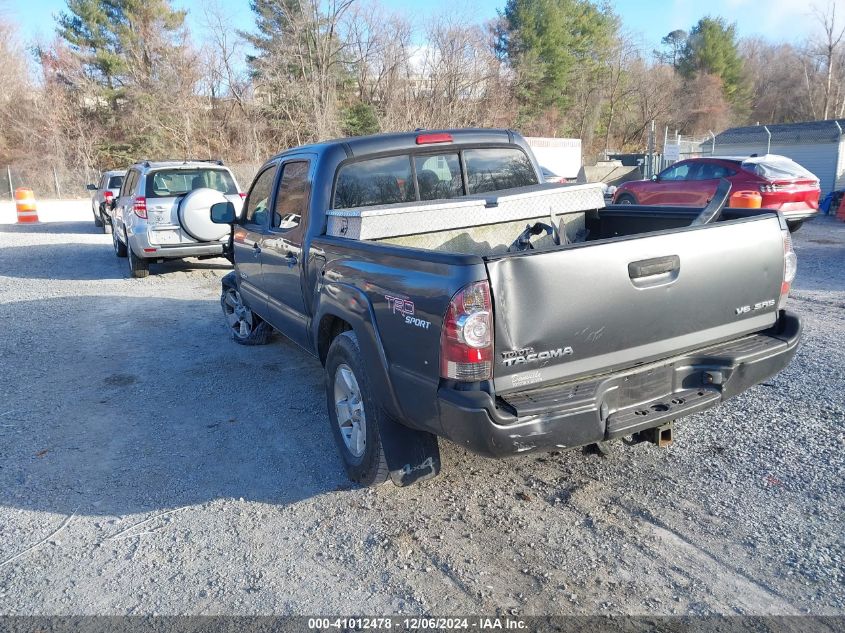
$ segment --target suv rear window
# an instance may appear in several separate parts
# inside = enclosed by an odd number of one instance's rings
[[[109,178],[107,189],[119,189],[123,182],[125,176],[113,176]]]
[[[538,178],[528,157],[520,148],[512,147],[459,150],[455,148],[439,153],[417,153],[362,160],[342,166],[338,172],[332,208],[339,209],[399,203],[421,200],[438,200],[461,196],[465,193],[473,194],[538,184]],[[465,184],[460,161],[465,163],[467,179]],[[413,157],[416,174],[416,183],[410,166]]]
[[[147,175],[146,188],[145,194],[147,198],[156,198],[181,196],[200,188],[211,188],[226,194],[234,195],[238,193],[234,180],[228,171],[219,169],[205,168],[198,168],[194,169],[166,169],[154,171]]]
[[[771,156],[747,159],[742,164],[742,168],[768,180],[781,180],[806,179],[819,180],[816,176],[806,169],[797,163],[785,157],[777,157]]]

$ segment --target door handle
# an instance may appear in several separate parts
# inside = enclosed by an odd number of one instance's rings
[[[628,263],[628,272],[629,276],[632,280],[668,273],[675,273],[680,267],[680,260],[678,256],[674,255],[670,256],[662,257]]]

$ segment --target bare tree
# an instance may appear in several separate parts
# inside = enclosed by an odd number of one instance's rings
[[[822,10],[818,7],[813,7],[813,13],[821,27],[823,38],[813,49],[815,54],[822,64],[824,69],[824,84],[821,117],[826,120],[829,114],[836,111],[835,95],[834,89],[840,87],[834,85],[835,68],[838,61],[845,36],[845,24],[840,27],[836,13],[836,1],[830,1],[826,9]]]

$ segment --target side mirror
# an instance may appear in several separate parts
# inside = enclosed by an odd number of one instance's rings
[[[651,179],[653,182],[657,182],[659,179],[657,174],[653,175],[652,175]]]
[[[235,222],[235,210],[234,206],[231,202],[227,201],[225,202],[219,202],[212,205],[210,212],[211,222],[218,224],[231,224]]]
[[[87,190],[91,191],[95,191],[97,190],[97,186],[94,184],[87,184],[86,187]]]

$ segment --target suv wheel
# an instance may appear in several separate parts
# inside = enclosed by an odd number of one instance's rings
[[[329,349],[325,366],[326,376],[327,404],[332,431],[348,475],[355,482],[365,486],[375,486],[384,482],[389,474],[379,431],[380,418],[385,415],[372,396],[368,379],[356,335],[351,331],[346,331],[335,338]]]
[[[149,263],[146,259],[137,257],[130,246],[128,246],[128,238],[126,248],[127,252],[130,274],[134,278],[143,278],[149,276]]]
[[[632,195],[628,194],[624,194],[619,196],[615,204],[626,205],[632,205],[636,204],[636,200]]]
[[[127,257],[127,249],[126,245],[120,239],[118,235],[117,231],[112,231],[112,235],[113,247],[116,257]]]
[[[244,345],[259,345],[267,343],[272,330],[270,326],[253,312],[243,301],[238,289],[224,284],[221,296],[221,305],[234,342]]]
[[[94,217],[94,221],[95,227],[102,227],[103,225],[102,217],[100,213],[94,208],[92,208],[93,215]]]

